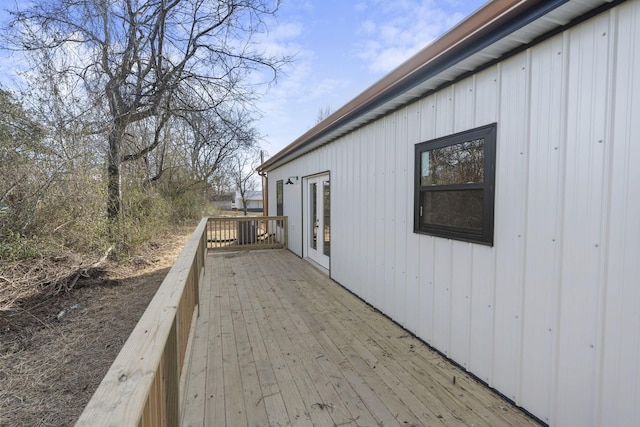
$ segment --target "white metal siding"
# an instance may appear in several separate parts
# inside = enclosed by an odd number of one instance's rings
[[[527,368],[522,370],[520,383],[521,403],[530,407],[532,412],[546,414],[550,413],[552,381],[554,366],[554,351],[557,338],[560,251],[558,233],[560,229],[563,179],[562,166],[564,159],[566,92],[564,85],[566,73],[565,58],[568,49],[565,38],[557,37],[540,45],[531,52],[530,80],[531,84],[530,134],[527,187],[526,227],[524,231],[527,243],[524,261],[524,272],[522,366]]]
[[[640,249],[640,1],[629,1],[568,31],[357,130],[269,173],[270,194],[275,194],[275,182],[291,175],[306,176],[326,171],[331,172],[332,208],[331,277],[550,425],[640,425]],[[490,247],[413,233],[414,144],[487,124],[498,123],[494,247]],[[284,213],[291,219],[290,248],[302,256],[302,179],[295,185],[284,186]],[[275,212],[275,197],[270,197],[270,212]]]
[[[601,328],[602,332],[598,345],[600,381],[596,384],[599,392],[596,403],[597,419],[601,425],[640,425],[640,307],[640,145],[638,138],[640,131],[640,6],[637,1],[621,6],[610,31],[609,39],[615,40],[615,51],[610,53],[612,91],[610,105],[610,120],[605,141],[608,152],[607,208],[608,222],[602,249],[604,255],[602,280],[605,287]]]
[[[605,172],[607,152],[604,140],[608,120],[607,99],[610,36],[608,15],[603,15],[571,32],[568,49],[566,144],[564,170],[564,212],[561,230],[561,269],[557,359],[558,367],[556,379],[557,407],[557,423],[567,425],[571,422],[587,426],[593,418],[596,390],[596,368],[597,352],[601,350],[597,341],[600,327],[600,314],[602,299],[600,294],[603,247],[604,207],[607,202],[604,192]]]

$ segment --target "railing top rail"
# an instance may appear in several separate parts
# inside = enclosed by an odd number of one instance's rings
[[[178,306],[186,285],[191,267],[199,250],[201,240],[206,230],[207,219],[203,218],[186,244],[174,265],[170,270],[96,391],[75,426],[122,425],[138,425],[145,407],[146,401],[176,316]]]
[[[283,220],[287,218],[286,216],[252,216],[248,215],[246,216],[222,216],[208,217],[209,220],[265,220]]]
[[[228,217],[212,217],[208,219],[207,242],[207,248],[212,251],[224,251],[286,248],[288,244],[288,229],[287,224],[288,218],[284,216],[230,216]]]

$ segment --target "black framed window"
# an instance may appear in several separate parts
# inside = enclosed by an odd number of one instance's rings
[[[420,143],[415,146],[415,167],[414,232],[485,244],[493,246],[495,171],[496,133],[496,123],[483,127]]]
[[[277,216],[283,216],[283,180],[280,180],[276,182],[276,194],[277,212]]]

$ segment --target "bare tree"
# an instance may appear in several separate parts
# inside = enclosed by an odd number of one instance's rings
[[[315,124],[318,124],[331,115],[333,111],[329,105],[328,105],[324,107],[321,107],[318,111],[316,118]]]
[[[77,82],[71,89],[87,98],[86,104],[104,112],[103,123],[95,123],[94,132],[104,135],[106,142],[108,204],[107,212],[112,224],[119,219],[122,208],[121,166],[123,162],[139,160],[161,146],[165,127],[175,115],[187,111],[222,110],[231,99],[235,104],[250,105],[255,95],[255,87],[248,84],[246,77],[255,70],[270,70],[268,81],[274,79],[287,58],[276,58],[259,51],[253,41],[256,34],[265,30],[264,17],[277,11],[280,0],[36,0],[29,3],[28,9],[15,11],[9,28],[10,42],[14,48],[38,54],[37,60],[45,72],[64,76]],[[134,124],[143,125],[151,129],[148,139],[127,145]]]
[[[259,151],[255,149],[245,150],[236,154],[229,162],[227,166],[227,173],[240,195],[243,210],[245,217],[247,214],[247,197],[248,193],[256,190],[257,186],[256,175],[257,173],[256,169],[260,163],[260,155]]]
[[[189,167],[193,172],[194,180],[210,183],[222,165],[242,150],[249,150],[255,147],[259,136],[257,131],[253,126],[253,118],[245,109],[229,109],[223,112],[215,111],[205,113],[193,112],[183,115],[182,119],[187,123],[191,132],[188,143],[184,147],[189,153]]]

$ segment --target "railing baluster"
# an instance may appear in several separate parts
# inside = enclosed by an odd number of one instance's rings
[[[287,248],[287,217],[275,216],[273,217],[213,217],[208,219],[209,229],[215,231],[209,235],[209,243],[206,247],[210,250],[241,250],[276,248]]]

